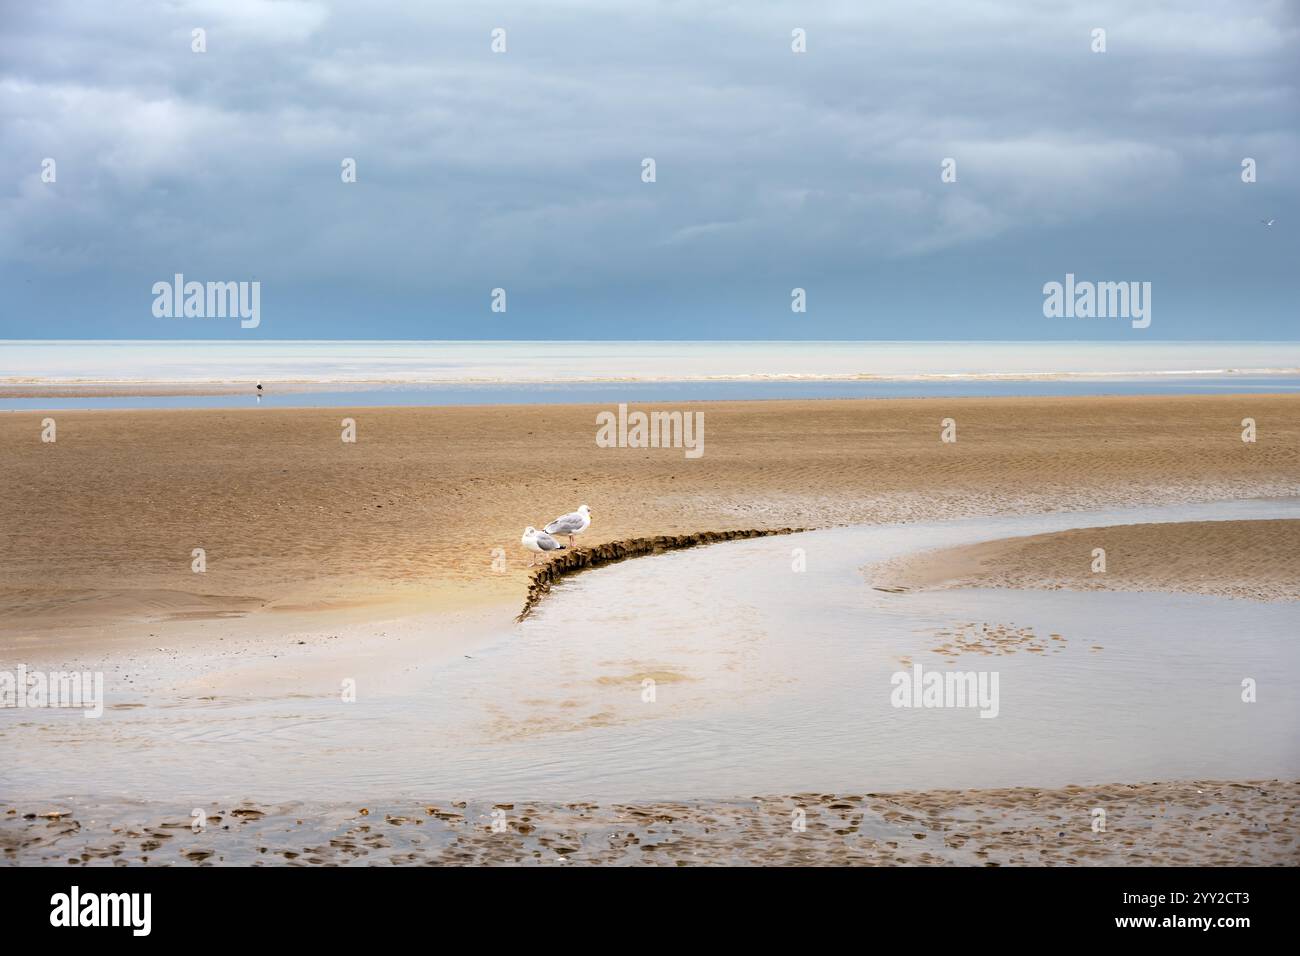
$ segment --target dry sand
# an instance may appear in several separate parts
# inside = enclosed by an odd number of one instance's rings
[[[1292,396],[1238,396],[713,402],[679,407],[706,412],[705,455],[688,461],[680,449],[597,448],[594,406],[18,412],[0,414],[0,650],[35,655],[72,640],[125,649],[185,642],[195,620],[266,633],[441,609],[500,605],[505,620],[521,607],[528,584],[527,560],[517,541],[522,531],[587,502],[596,519],[585,541],[597,543],[649,535],[954,517],[968,515],[1295,494],[1300,486],[1300,400]],[[1240,441],[1240,420],[1248,415],[1258,422],[1258,443]],[[940,443],[940,420],[956,419],[958,442]],[[41,419],[57,419],[57,443],[41,443]],[[357,443],[339,440],[344,416],[357,420]],[[193,548],[206,548],[207,573],[191,573]],[[492,569],[497,547],[507,562],[504,572]]]
[[[620,865],[1297,865],[1300,861],[1300,782],[1192,782],[873,794],[802,794],[722,802],[623,804],[497,804],[463,801],[359,807],[311,805],[205,807],[206,829],[194,833],[190,808],[167,812],[151,805],[0,807],[0,862],[39,865],[265,865],[326,866],[370,864],[513,865],[611,864]],[[803,831],[792,826],[802,810]]]
[[[886,589],[997,587],[1029,589],[1110,590],[1185,592],[1258,600],[1300,601],[1300,520],[1262,520],[1137,524],[1075,530],[1000,540],[918,554],[867,571],[874,585]],[[1094,549],[1104,549],[1105,570],[1093,572]]]

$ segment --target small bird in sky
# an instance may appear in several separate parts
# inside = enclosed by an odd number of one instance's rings
[[[1275,218],[1270,218],[1265,220],[1261,218],[1260,222],[1267,226],[1271,226],[1276,222]]]

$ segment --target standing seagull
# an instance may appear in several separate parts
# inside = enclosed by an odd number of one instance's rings
[[[583,504],[575,512],[559,517],[545,527],[545,532],[550,534],[567,535],[569,539],[569,546],[574,547],[574,537],[586,531],[591,523],[591,514],[587,505]]]
[[[520,543],[533,554],[530,566],[536,565],[536,557],[538,553],[546,553],[564,549],[564,545],[559,544],[551,535],[538,531],[530,525],[525,530]]]

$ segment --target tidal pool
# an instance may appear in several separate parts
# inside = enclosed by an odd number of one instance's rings
[[[917,550],[1081,527],[1146,522],[1300,517],[1300,498],[847,528],[727,543],[620,563],[564,581],[523,624],[506,626],[474,651],[344,705],[336,692],[250,701],[180,699],[161,694],[94,720],[56,711],[0,711],[0,798],[115,796],[155,800],[371,800],[382,797],[586,800],[731,798],[759,794],[1082,784],[1204,778],[1295,778],[1300,769],[1300,605],[1155,593],[977,590],[887,593],[871,589],[861,568]],[[997,717],[971,707],[895,707],[893,676],[914,667],[997,675]],[[1242,702],[1242,681],[1257,682],[1257,702]],[[965,650],[952,650],[952,634],[962,634]]]

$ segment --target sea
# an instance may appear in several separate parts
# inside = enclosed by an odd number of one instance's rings
[[[224,407],[248,406],[313,407],[590,403],[664,401],[1037,395],[1041,396],[1300,392],[1300,342],[940,341],[296,341],[0,340],[0,409]]]

